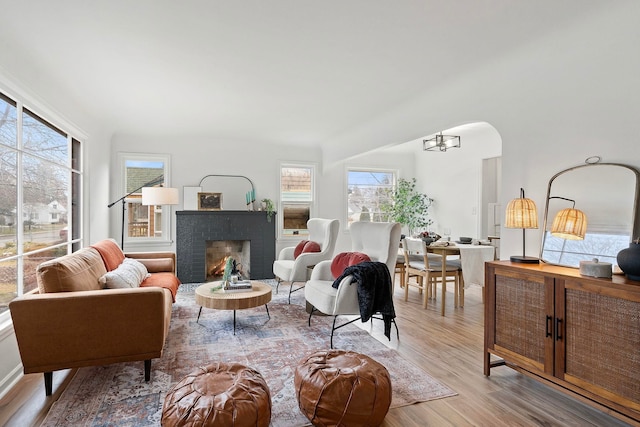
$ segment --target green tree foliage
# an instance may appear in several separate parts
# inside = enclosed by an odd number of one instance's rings
[[[411,235],[415,231],[423,230],[433,223],[429,216],[429,208],[434,201],[425,194],[421,193],[416,190],[416,179],[408,180],[400,178],[397,185],[392,194],[391,200],[391,204],[386,206],[384,210],[389,216],[390,221],[394,221],[402,224],[408,228]]]

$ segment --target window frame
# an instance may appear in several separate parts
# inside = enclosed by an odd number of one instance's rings
[[[84,163],[84,140],[87,136],[51,111],[37,107],[37,103],[23,100],[21,96],[7,92],[4,87],[0,87],[0,99],[15,108],[15,144],[11,145],[6,141],[2,146],[15,154],[16,194],[14,216],[16,254],[0,255],[0,263],[15,262],[15,274],[16,298],[34,291],[24,288],[34,286],[31,281],[26,282],[25,271],[27,259],[33,256],[45,259],[69,253],[83,246],[83,236],[84,194],[82,190],[85,174],[83,170]],[[26,221],[24,217],[25,191],[24,192],[26,170],[24,164],[25,155],[31,158],[58,169],[62,172],[59,176],[64,176],[66,188],[66,199],[56,198],[57,202],[66,202],[65,212],[66,222],[64,237],[62,231],[56,232],[54,240],[42,242],[34,248],[25,247],[27,237],[24,228]],[[67,152],[66,156],[58,159],[50,158],[26,146],[25,142],[24,121],[25,114],[57,134],[65,141]],[[0,324],[10,323],[10,313],[8,309],[0,313]]]
[[[301,237],[308,236],[308,232],[301,233],[299,229],[297,234],[289,233],[285,233],[284,224],[284,204],[288,205],[295,204],[304,205],[308,204],[309,208],[309,219],[316,216],[317,197],[316,192],[317,186],[316,182],[317,178],[317,164],[310,162],[288,162],[284,161],[279,163],[278,174],[278,190],[279,194],[277,222],[278,226],[278,239],[287,240],[299,240]],[[282,172],[284,168],[301,168],[310,169],[311,173],[311,187],[310,196],[311,200],[307,201],[301,200],[289,200],[285,201],[283,195],[283,187]]]
[[[383,173],[387,173],[391,174],[392,178],[391,191],[396,189],[398,180],[400,177],[399,170],[395,169],[371,167],[357,166],[347,166],[345,168],[345,184],[344,188],[345,194],[344,198],[345,206],[343,214],[344,226],[344,230],[349,230],[350,224],[351,224],[349,211],[350,203],[349,205],[350,185],[349,176],[351,172],[362,172]],[[376,222],[382,222],[380,221],[373,221],[374,219],[372,216],[371,221]],[[351,215],[357,214],[355,213]]]
[[[127,188],[127,161],[134,161],[157,162],[163,162],[163,187],[170,187],[171,177],[171,155],[162,153],[117,152],[117,158],[120,174],[118,194],[122,196],[129,196],[112,207],[117,205],[121,237],[123,247],[137,249],[152,246],[160,245],[161,246],[173,244],[170,209],[168,206],[164,207],[169,214],[168,215],[162,214],[161,226],[162,232],[161,236],[155,237],[156,236],[133,237],[129,236],[128,227],[127,214],[129,207],[125,209],[124,224],[121,216],[123,201],[127,204],[141,202],[141,192],[134,195],[140,194],[140,196],[131,197]]]

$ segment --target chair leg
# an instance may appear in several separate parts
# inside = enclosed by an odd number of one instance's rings
[[[404,291],[404,301],[406,302],[408,299],[409,279],[409,272],[407,271],[405,271],[405,277],[404,284],[405,282]]]
[[[290,305],[291,295],[292,293],[298,291],[302,289],[304,289],[305,285],[303,285],[295,289],[293,289],[294,283],[296,282],[292,281],[290,287],[288,298],[288,302]]]
[[[423,291],[423,308],[427,309],[428,305],[428,301],[430,292],[429,293],[430,287],[430,278],[428,277],[422,282],[427,285],[426,286],[426,287]]]
[[[309,314],[308,323],[309,328],[311,326],[310,322],[311,324],[311,318],[313,314],[314,311],[316,311],[316,309],[315,307],[311,305],[311,309]]]
[[[333,349],[333,341],[334,331],[336,330],[336,326],[335,326],[337,318],[337,316],[334,316],[334,318],[331,332],[330,339],[330,349]]]
[[[278,277],[276,277],[277,281],[275,294],[277,295],[278,293],[279,286],[282,280]]]
[[[454,277],[454,308],[457,308],[459,304],[459,277],[457,273],[456,273]]]

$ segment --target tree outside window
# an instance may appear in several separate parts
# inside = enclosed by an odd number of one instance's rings
[[[390,219],[384,208],[390,204],[396,180],[396,175],[395,171],[370,169],[355,169],[351,168],[347,170],[347,226],[356,221],[363,221],[384,222]]]

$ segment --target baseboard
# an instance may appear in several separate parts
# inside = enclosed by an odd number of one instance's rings
[[[0,382],[0,400],[2,400],[12,387],[14,387],[23,376],[23,372],[22,365],[18,364],[15,368],[10,371]]]

